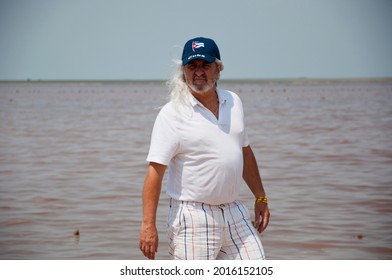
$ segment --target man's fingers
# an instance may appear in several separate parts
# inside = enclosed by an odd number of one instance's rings
[[[155,259],[155,253],[157,252],[157,248],[154,247],[156,246],[148,245],[141,245],[141,250],[144,255],[145,256],[150,259]]]
[[[268,211],[266,210],[263,214],[262,222],[258,229],[259,233],[261,233],[267,228],[269,221],[270,213],[268,209]]]
[[[255,220],[254,224],[255,222],[254,226],[257,228],[259,226],[261,217],[260,214],[260,213],[256,208],[255,211]]]
[[[155,253],[157,250],[156,246],[150,241],[140,240],[139,244],[139,248],[145,257],[150,258],[148,259],[152,259],[155,257]]]
[[[150,258],[148,259],[153,259],[154,257],[154,253],[151,247],[150,246],[146,246],[146,257]]]

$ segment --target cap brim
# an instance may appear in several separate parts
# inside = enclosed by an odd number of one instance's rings
[[[214,62],[216,59],[215,57],[203,54],[193,54],[187,57],[182,60],[182,65],[185,65],[194,60],[199,59],[204,60],[210,63]]]

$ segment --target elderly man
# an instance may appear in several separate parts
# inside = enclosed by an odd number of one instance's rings
[[[158,248],[158,234],[156,226],[156,214],[163,176],[168,166],[166,188],[171,201],[168,217],[168,236],[170,253],[174,259],[196,259],[200,260],[215,259],[265,259],[264,251],[258,234],[264,231],[268,224],[270,215],[266,196],[255,157],[250,146],[244,123],[244,115],[241,101],[235,93],[217,87],[217,82],[223,68],[218,47],[212,39],[199,37],[189,40],[185,45],[178,71],[171,81],[171,100],[160,111],[155,122],[152,134],[150,149],[147,159],[149,163],[143,191],[143,216],[140,234],[140,249],[147,258],[154,259]],[[250,221],[250,214],[245,205],[238,200],[240,187],[244,180],[255,197],[255,229]]]

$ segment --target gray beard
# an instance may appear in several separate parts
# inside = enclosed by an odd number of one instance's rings
[[[196,85],[189,83],[188,82],[188,87],[194,92],[195,92],[199,94],[203,94],[214,88],[216,84],[216,81],[211,82],[213,83],[208,83],[201,85]]]

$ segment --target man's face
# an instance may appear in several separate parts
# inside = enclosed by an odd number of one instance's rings
[[[220,71],[216,63],[210,63],[204,60],[193,60],[184,66],[184,75],[186,83],[190,89],[196,93],[204,93],[208,91],[214,87],[219,77]]]

